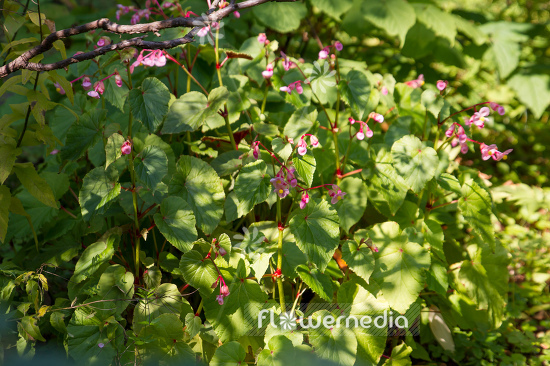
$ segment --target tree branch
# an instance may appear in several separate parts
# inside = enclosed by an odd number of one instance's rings
[[[247,0],[240,3],[231,4],[224,8],[216,11],[214,7],[205,16],[188,18],[181,17],[143,24],[129,25],[120,25],[104,18],[78,26],[58,31],[50,34],[38,45],[25,52],[15,59],[4,66],[0,67],[0,78],[4,78],[10,74],[21,69],[37,71],[48,71],[66,67],[71,64],[87,60],[117,50],[133,47],[144,49],[170,49],[193,41],[195,35],[201,28],[226,17],[235,11],[252,7],[268,2],[294,2],[298,0]],[[60,61],[50,64],[34,63],[28,62],[33,58],[51,49],[55,41],[98,29],[117,34],[133,34],[152,33],[157,34],[161,30],[176,27],[194,27],[188,34],[181,38],[167,41],[145,41],[144,39],[147,35],[133,38],[98,48],[92,51],[81,53]],[[214,6],[220,1],[214,1]]]

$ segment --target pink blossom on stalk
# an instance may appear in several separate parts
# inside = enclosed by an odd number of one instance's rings
[[[305,192],[304,192],[301,198],[300,205],[300,209],[304,209],[309,201],[309,195]]]
[[[332,187],[333,188],[328,191],[330,197],[332,198],[331,201],[332,204],[335,204],[343,198],[346,193],[341,191],[341,190],[337,185],[333,184]]]
[[[100,99],[100,95],[96,90],[92,90],[88,92],[87,95],[96,99]]]
[[[164,9],[165,8],[169,8],[173,6],[174,6],[174,4],[170,2],[167,2],[163,4]]]
[[[220,288],[220,294],[224,296],[225,297],[229,296],[230,294],[228,286],[225,284],[223,284]]]
[[[259,143],[260,142],[256,141],[252,143],[253,155],[256,160],[259,158]]]
[[[312,145],[312,147],[317,147],[319,145],[319,141],[317,137],[313,135],[310,136],[310,141]]]
[[[111,42],[110,38],[106,36],[102,36],[99,40],[98,39],[97,46],[102,47],[111,44]]]
[[[292,167],[288,169],[287,172],[286,182],[293,188],[297,186],[297,180],[294,175],[296,169]]]
[[[62,95],[65,95],[66,92],[65,91],[61,85],[59,83],[55,82],[54,85],[56,89],[57,92]]]
[[[361,131],[357,132],[356,136],[358,140],[363,140],[365,137],[365,135],[363,131],[363,125],[361,124],[360,130]]]
[[[260,33],[257,38],[257,39],[260,44],[264,44],[266,43],[267,37],[265,33]]]
[[[132,143],[128,140],[127,140],[122,144],[121,149],[121,153],[124,155],[128,155],[131,153],[132,149]]]
[[[354,124],[356,121],[353,117],[349,117],[348,120],[350,124]]]
[[[381,89],[382,96],[383,95],[387,95],[389,92],[387,87],[385,86],[384,85]]]
[[[299,155],[303,156],[304,155],[307,153],[307,145],[303,138],[298,142],[298,148],[297,150]]]
[[[343,50],[343,46],[341,42],[337,41],[336,41],[334,45],[334,47],[335,47],[337,51],[341,51]]]
[[[418,88],[425,84],[423,74],[420,74],[417,78],[417,79],[405,82],[406,85],[413,88]]]
[[[219,305],[223,305],[224,303],[224,296],[220,294],[221,295],[217,295],[216,297],[216,301],[217,300]]]
[[[482,107],[479,112],[475,112],[473,116],[469,119],[469,124],[474,124],[478,127],[483,129],[484,125],[486,118],[490,113],[490,109],[487,107]]]
[[[498,151],[497,146],[496,144],[487,145],[483,143],[480,145],[480,149],[482,154],[482,158],[483,160],[487,160],[491,158],[496,161],[500,161],[502,159],[506,160],[509,153],[513,151],[513,149],[509,149],[503,152]]]
[[[289,193],[289,191],[288,187],[286,183],[281,176],[280,177],[279,175],[269,181],[274,185],[274,192],[281,198],[285,198]]]
[[[83,79],[82,84],[82,88],[86,91],[90,89],[92,85],[91,80],[89,77],[85,76]]]
[[[444,91],[448,85],[448,82],[445,80],[438,80],[436,84],[437,89],[441,91]]]
[[[505,113],[505,111],[504,107],[503,107],[497,103],[494,102],[490,102],[490,106],[493,111],[498,111],[496,112],[500,115],[504,115]]]
[[[455,125],[454,123],[446,130],[445,134],[447,137],[451,137],[454,133],[455,129]]]
[[[121,77],[119,73],[118,75],[118,71],[114,76],[115,78],[115,82],[118,87],[122,87],[123,82]]]
[[[227,251],[222,247],[220,247],[218,251],[218,253],[222,256],[226,255],[227,253]]]
[[[283,60],[282,63],[285,70],[286,71],[287,71],[295,64],[291,61],[290,61],[285,53],[281,51],[281,56]]]
[[[320,51],[318,57],[319,55],[319,59],[326,59],[328,57],[329,53],[329,47],[326,47],[324,48]]]
[[[143,49],[139,54],[136,59],[136,61],[132,64],[130,68],[130,72],[133,73],[134,68],[141,65],[147,66],[151,67],[152,66],[162,67],[166,65],[166,57],[162,50],[157,50]],[[149,52],[150,50],[150,54],[144,55],[144,52]]]
[[[234,11],[236,12],[233,12],[233,14],[237,19],[240,18],[240,13],[238,11]]]
[[[270,79],[273,75],[273,72],[274,68],[272,63],[269,63],[266,68],[267,69],[262,72],[262,76],[266,79]]]
[[[371,138],[373,135],[373,131],[368,127],[369,126],[365,124],[365,128],[366,132],[365,133],[366,137]]]
[[[372,112],[369,114],[369,118],[371,118],[375,120],[376,122],[380,123],[384,122],[384,116],[378,113]]]
[[[280,87],[280,91],[286,92],[290,95],[295,88],[298,94],[302,94],[303,92],[303,88],[301,85],[301,81],[299,80],[292,83],[291,83],[287,86]]]

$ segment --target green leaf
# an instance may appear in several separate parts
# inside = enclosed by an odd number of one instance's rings
[[[133,330],[135,334],[139,334],[143,328],[153,320],[164,314],[172,314],[184,316],[193,311],[189,304],[182,295],[175,284],[169,283],[164,283],[152,291],[150,296],[139,299],[134,311]]]
[[[461,195],[461,187],[460,183],[457,178],[447,173],[443,173],[437,178],[437,182],[441,188],[459,195]]]
[[[391,356],[384,364],[384,366],[411,366],[412,362],[409,355],[414,350],[406,344],[402,343],[392,349]]]
[[[246,352],[239,342],[233,341],[224,344],[217,348],[212,359],[210,363],[211,366],[239,366],[245,363],[244,361],[246,357]]]
[[[339,221],[337,213],[325,200],[317,201],[311,199],[309,203],[303,210],[299,209],[292,213],[289,225],[291,233],[295,236],[296,242],[301,251],[305,253],[311,263],[314,263],[322,272],[325,269],[339,243]]]
[[[471,180],[471,181],[463,183],[461,192],[462,196],[459,200],[458,205],[464,219],[474,230],[483,242],[488,244],[493,250],[495,247],[495,242],[494,229],[491,222],[492,208],[492,201],[487,191],[481,188],[478,184]]]
[[[432,5],[421,3],[416,3],[411,5],[414,7],[417,19],[435,32],[435,34],[449,40],[450,46],[454,45],[457,29],[455,22],[456,17],[449,13],[441,10],[437,7]]]
[[[375,259],[372,250],[366,245],[359,246],[354,240],[346,240],[342,246],[342,258],[350,268],[352,270],[369,284],[369,279],[375,268]]]
[[[230,150],[232,151],[225,152],[219,155],[218,157],[211,161],[210,165],[216,172],[220,177],[231,174],[238,170],[242,167],[243,161],[242,156],[244,152],[236,150]]]
[[[84,365],[91,365],[98,366],[111,364],[114,358],[117,353],[109,336],[116,336],[113,334],[109,334],[106,330],[110,327],[108,326],[102,332],[97,325],[83,325],[70,323],[67,329],[67,333],[71,335],[67,339],[68,354],[76,361]],[[104,345],[103,348],[98,347],[100,343]],[[123,333],[119,331],[123,338]]]
[[[267,173],[267,164],[262,160],[258,160],[244,166],[236,178],[234,190],[236,197],[241,205],[242,214],[246,214],[256,205],[265,201],[269,196],[271,189],[270,177]]]
[[[439,161],[436,151],[432,148],[425,145],[416,137],[411,134],[400,139],[393,145],[391,150],[394,166],[399,173],[405,180],[414,193],[418,193],[423,189],[426,183],[434,177]]]
[[[284,135],[297,141],[301,136],[309,131],[313,126],[317,119],[318,111],[316,110],[309,111],[309,107],[304,107],[295,111],[291,116],[284,128]]]
[[[430,251],[439,257],[441,260],[446,261],[445,253],[443,248],[444,236],[443,230],[440,224],[433,220],[427,220],[423,222],[423,233],[426,240],[428,242]]]
[[[365,18],[378,27],[383,29],[391,36],[398,36],[403,44],[408,30],[415,24],[416,18],[414,8],[407,2],[403,0],[381,0],[377,1],[368,1],[362,3],[362,11]]]
[[[18,163],[14,165],[13,170],[19,180],[28,191],[32,195],[41,202],[50,207],[57,208],[57,203],[51,188],[46,181],[46,180],[39,176],[32,163],[28,162],[29,163]]]
[[[205,123],[209,119],[213,119],[221,121],[221,125],[224,125],[223,118],[217,113],[229,97],[229,92],[225,86],[213,89],[210,93],[208,98],[201,93],[195,91],[184,94],[174,102],[171,106],[162,130],[162,134],[168,134],[179,133],[187,131],[195,131]],[[220,122],[216,122],[212,125],[219,126]]]
[[[371,86],[367,77],[364,73],[352,69],[338,85],[339,86],[342,98],[350,107],[355,118],[360,120],[364,120],[367,114],[371,112],[371,110],[366,110],[371,92]]]
[[[286,162],[292,153],[293,149],[292,145],[291,144],[284,141],[279,137],[277,137],[273,139],[271,143],[273,151],[276,154],[281,158],[282,158],[283,162]]]
[[[122,156],[121,147],[125,140],[123,136],[117,133],[113,133],[107,140],[105,147],[106,158],[105,169],[112,163]]]
[[[185,199],[194,212],[198,227],[206,234],[212,233],[217,226],[223,214],[225,195],[221,180],[213,169],[205,162],[197,158],[189,156],[182,156],[178,162],[176,172],[173,176],[169,186],[169,193],[172,195],[177,195]]]
[[[258,356],[257,366],[287,366],[295,363],[296,361],[295,350],[292,341],[283,335],[277,335],[269,339],[268,348],[262,350]]]
[[[297,2],[295,3],[266,3],[261,6],[254,7],[253,12],[257,19],[268,27],[280,33],[286,33],[294,31],[299,27],[302,19],[306,16],[307,12],[305,4]],[[284,13],[284,17],[280,15]]]
[[[390,153],[382,149],[377,156],[374,166],[373,173],[368,185],[368,196],[369,200],[376,208],[380,212],[389,217],[395,215],[404,202],[408,190],[408,186],[404,179],[397,172],[393,166],[393,160]]]
[[[316,167],[316,161],[311,150],[308,149],[307,153],[303,156],[298,154],[295,155],[292,160],[298,174],[298,176],[302,178],[306,182],[307,187],[311,187],[312,182]]]
[[[346,327],[339,327],[331,329],[321,326],[309,335],[310,342],[314,348],[314,353],[320,358],[335,364],[345,366],[352,366],[355,364],[357,349],[357,340],[352,330]],[[325,310],[321,310],[314,313],[310,322],[317,322],[317,317],[324,319],[329,316],[338,317]]]
[[[211,287],[218,278],[218,274],[213,264],[210,259],[206,259],[199,252],[192,250],[185,253],[181,258],[180,265],[180,269],[185,280],[187,282],[192,286],[200,290],[204,294],[209,294],[214,291]]]
[[[76,264],[74,273],[70,280],[75,284],[78,284],[94,274],[102,265],[110,260],[114,254],[116,248],[115,248],[122,234],[122,229],[118,228],[113,228],[105,233],[100,239],[100,240],[88,246],[84,251]]]
[[[339,20],[340,16],[345,13],[351,8],[353,4],[353,0],[340,0],[336,1],[332,0],[316,0],[314,5],[325,13],[329,16],[338,20]]]
[[[170,100],[170,93],[168,89],[158,78],[153,77],[149,77],[144,80],[139,88],[132,89],[129,94],[129,100],[130,110],[134,117],[143,123],[150,133],[155,133],[162,122],[168,111],[168,104]]]
[[[160,206],[160,212],[154,215],[154,220],[159,230],[169,242],[182,252],[187,252],[193,247],[193,243],[197,238],[197,232],[195,227],[196,223],[193,212],[186,201],[179,197],[171,196],[164,199]]]
[[[220,306],[216,299],[217,293],[212,293],[204,301],[204,309],[206,318],[213,326],[216,333],[222,342],[230,340],[237,340],[248,332],[257,329],[257,322],[259,311],[267,301],[267,296],[258,284],[254,281],[246,278],[247,274],[245,267],[244,260],[240,259],[236,273],[231,273],[222,269],[222,274],[229,289],[230,295],[224,298],[224,304]]]
[[[103,95],[108,102],[122,112],[124,112],[124,106],[129,94],[129,89],[124,82],[121,87],[117,86],[114,78],[111,78],[103,82],[105,86],[105,91]],[[122,76],[126,79],[125,72]]]
[[[41,341],[46,342],[46,339],[41,335],[40,328],[38,327],[36,318],[32,316],[26,316],[22,318],[20,322],[21,326],[28,336],[31,336],[33,339]]]
[[[84,177],[81,189],[79,193],[79,200],[81,208],[82,216],[85,221],[89,221],[96,214],[100,215],[105,213],[112,202],[120,193],[121,187],[118,181],[119,174],[114,164],[105,169],[101,167],[93,169]]]
[[[350,228],[360,220],[364,213],[367,206],[367,187],[360,178],[352,177],[348,177],[341,181],[340,187],[343,192],[346,192],[346,196],[335,205],[340,221],[341,227],[347,232],[349,232]]]
[[[72,125],[67,134],[65,145],[61,150],[61,158],[65,160],[75,160],[81,157],[85,152],[96,144],[101,139],[103,127],[105,123],[107,110],[95,109],[90,112],[84,113],[80,118],[78,122]]]
[[[507,84],[515,91],[518,99],[533,111],[535,119],[540,119],[547,108],[550,104],[550,75],[544,74],[531,74],[527,75],[521,74],[516,74],[510,78]]]
[[[17,156],[21,153],[21,149],[9,144],[0,145],[0,160],[2,163],[0,166],[0,184],[3,184],[10,174],[15,163]]]
[[[333,293],[333,288],[332,284],[331,279],[327,274],[322,273],[316,268],[311,269],[306,266],[302,264],[296,267],[296,271],[301,279],[318,295],[323,299],[327,301],[332,301]]]
[[[403,314],[417,298],[424,286],[425,276],[424,271],[430,268],[430,256],[427,250],[417,243],[409,242],[406,234],[402,233],[397,222],[386,222],[375,226],[369,232],[369,236],[375,245],[379,248],[379,252],[375,255],[376,261],[376,268],[371,277],[380,285],[384,297],[393,309]]]
[[[134,162],[136,175],[140,181],[144,182],[148,187],[154,190],[168,172],[168,160],[163,150],[159,147],[153,145],[145,146],[145,149],[135,157]]]
[[[437,119],[439,117],[440,122],[450,115],[450,104],[443,98],[439,94],[432,90],[425,90],[422,94],[421,98],[421,102],[424,107]]]
[[[11,193],[8,187],[2,185],[0,188],[0,242],[4,242],[7,232],[8,228],[9,214],[9,210],[11,202]]]

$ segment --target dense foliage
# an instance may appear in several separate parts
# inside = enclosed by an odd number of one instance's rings
[[[111,365],[136,364],[281,365],[285,364],[368,365],[457,364],[545,365],[550,361],[550,293],[548,160],[550,85],[550,17],[547,1],[322,0],[298,2],[267,2],[237,11],[214,23],[205,20],[210,0],[137,1],[116,6],[109,2],[28,2],[3,1],[2,64],[8,65],[52,32],[105,17],[120,24],[137,24],[178,17],[194,19],[193,42],[165,49],[123,47],[94,58],[47,71],[19,70],[1,79],[0,94],[0,364],[41,363]],[[134,35],[120,35],[98,29],[53,42],[52,48],[29,61],[49,65],[82,52],[106,49]],[[310,327],[314,319],[379,315],[390,310],[411,320],[414,325],[401,332],[386,324],[375,332],[361,327]],[[168,41],[184,37],[190,29],[177,27],[151,32],[145,40]],[[264,311],[281,320],[280,326],[268,325],[257,325]],[[213,1],[213,12],[241,3]]]

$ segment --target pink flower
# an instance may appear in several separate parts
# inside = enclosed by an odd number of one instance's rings
[[[313,135],[310,136],[310,141],[312,145],[312,147],[317,147],[319,145],[319,141],[317,137]]]
[[[287,170],[287,174],[286,179],[287,183],[292,187],[296,187],[297,185],[297,180],[294,175],[294,174],[296,170],[294,167],[292,167]]]
[[[65,91],[61,85],[59,83],[55,82],[54,85],[56,89],[57,92],[62,95],[65,95],[66,92]]]
[[[365,124],[366,134],[365,132],[366,136],[366,137],[371,138],[373,135],[373,131],[368,127],[369,126]]]
[[[444,80],[438,80],[436,84],[437,89],[441,91],[445,90],[448,85],[448,82]]]
[[[280,175],[278,174],[276,177],[271,179],[270,182],[272,183],[274,187],[274,191],[280,198],[284,198],[289,194],[289,190],[286,183]]]
[[[257,38],[258,42],[261,44],[265,44],[265,43],[267,39],[266,34],[264,33],[260,33]]]
[[[100,99],[100,96],[98,92],[94,90],[92,90],[88,92],[87,95],[94,98],[99,99]]]
[[[253,153],[254,158],[257,159],[259,158],[259,143],[260,142],[256,141],[252,143]]]
[[[301,85],[301,81],[299,80],[292,83],[287,86],[280,87],[280,91],[286,92],[290,95],[295,88],[298,94],[302,94],[303,92],[303,88]]]
[[[375,120],[376,122],[380,123],[384,122],[384,116],[378,113],[372,112],[369,114],[369,118],[371,118]]]
[[[121,149],[121,153],[124,155],[128,155],[131,153],[132,149],[132,143],[128,140],[127,140],[122,144]]]
[[[191,11],[187,11],[184,15],[185,18],[189,18],[191,14],[197,16],[197,14]]]
[[[134,68],[141,65],[152,67],[153,66],[162,67],[166,65],[166,57],[162,50],[155,50],[143,49],[139,54],[135,61],[130,68],[130,72],[133,73]],[[144,52],[149,52],[150,50],[150,54],[144,55]]]
[[[309,201],[309,195],[305,192],[304,192],[301,199],[300,204],[300,209],[304,209]]]
[[[346,193],[341,191],[341,190],[338,186],[333,184],[332,187],[332,189],[328,191],[330,197],[332,198],[331,201],[332,204],[335,204],[342,199]]]
[[[356,136],[358,140],[363,140],[365,137],[365,135],[363,131],[363,125],[361,125],[360,130],[361,131],[357,132]]]
[[[50,154],[50,155],[54,155],[58,154],[60,150],[56,149],[55,149],[51,151]]]
[[[319,55],[319,59],[326,59],[328,57],[329,53],[329,49],[330,48],[326,47],[324,48],[320,51],[318,57]]]
[[[405,82],[405,84],[409,86],[410,87],[415,88],[422,87],[420,86],[424,85],[424,78],[423,74],[420,74],[417,79]]]
[[[98,39],[97,46],[102,47],[111,44],[111,42],[110,38],[106,36],[102,36],[99,40]]]
[[[224,303],[224,296],[220,294],[221,295],[217,295],[216,300],[218,301],[219,305],[223,305]]]
[[[85,76],[83,79],[82,84],[83,89],[87,91],[88,90],[90,89],[92,85],[91,80],[89,77]]]
[[[98,347],[101,348],[105,347],[104,346],[104,343],[98,343]]]
[[[274,67],[272,63],[269,63],[266,68],[266,70],[262,72],[262,76],[266,79],[272,78],[273,74]]]
[[[484,125],[486,118],[490,113],[490,109],[487,107],[482,107],[479,112],[475,112],[473,116],[469,119],[469,124],[474,124],[478,127],[483,129]]]
[[[497,149],[497,145],[493,144],[489,145],[483,143],[480,145],[480,149],[482,154],[482,158],[483,160],[487,160],[491,158],[492,157],[494,161],[499,161],[502,159],[506,160],[509,153],[513,151],[513,149],[509,149],[503,152],[498,151]]]
[[[490,106],[493,111],[498,111],[496,112],[500,115],[504,115],[505,113],[505,108],[500,105],[494,102],[490,102]]]
[[[237,19],[240,18],[240,13],[237,11],[236,10],[233,14]]]
[[[334,47],[335,47],[337,51],[341,51],[343,50],[343,46],[341,42],[337,41],[336,41],[334,45]]]
[[[289,60],[285,53],[281,51],[281,56],[283,60],[282,63],[285,70],[286,71],[288,71],[294,64],[293,62]]]
[[[226,255],[227,253],[227,252],[224,248],[220,247],[218,251],[218,253],[222,256]]]
[[[383,86],[381,89],[382,96],[383,95],[387,95],[389,92],[386,86]]]
[[[350,124],[354,124],[356,121],[353,117],[349,117],[348,119]]]
[[[454,134],[455,128],[454,122],[445,133],[445,134],[447,137],[451,137]]]
[[[114,76],[115,78],[115,82],[118,87],[122,87],[123,82],[121,77],[119,73],[118,75],[118,71]]]
[[[297,148],[298,154],[300,154],[302,156],[306,154],[307,152],[307,145],[303,138],[299,140],[298,146],[298,150]]]
[[[225,297],[229,296],[230,294],[228,286],[224,284],[220,288],[220,294],[224,296]]]
[[[163,4],[164,9],[165,8],[168,8],[174,6],[174,4],[170,2],[167,2]]]

